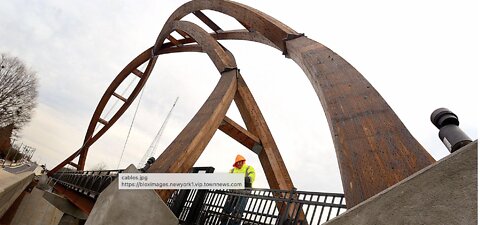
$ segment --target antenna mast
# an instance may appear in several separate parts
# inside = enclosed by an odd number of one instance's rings
[[[180,97],[177,97],[172,107],[166,117],[161,127],[157,133],[155,137],[147,151],[145,153],[138,165],[138,168],[142,168],[145,164],[146,163],[148,158],[154,156],[155,152],[156,149],[159,143],[160,138],[164,130],[172,112],[179,98]]]

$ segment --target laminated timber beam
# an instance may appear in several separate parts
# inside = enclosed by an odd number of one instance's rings
[[[208,142],[213,136],[216,129],[211,128],[219,126],[225,116],[226,111],[222,113],[222,118],[213,118],[218,115],[204,111],[208,101],[206,102],[190,122],[165,151],[161,154],[150,168],[148,172],[187,172],[193,166]],[[252,103],[253,97],[244,83],[242,95],[235,94],[239,91],[235,83],[235,89],[232,98],[234,97],[237,104],[248,104],[240,112],[243,118],[250,118],[250,126],[262,135],[261,142],[263,142],[262,138],[268,142],[269,148],[267,152],[261,151],[259,157],[265,170],[269,172],[267,179],[272,188],[277,188],[292,189],[293,185],[283,161],[263,118],[256,104]],[[212,36],[199,27],[188,22],[182,21],[173,21],[168,27],[168,32],[181,30],[196,41],[209,56],[222,76],[221,81],[227,74],[235,72],[235,82],[241,78],[239,70],[229,68],[236,67],[236,64],[232,54],[216,42]],[[211,122],[201,130],[194,124],[206,124],[206,115],[210,116]],[[171,191],[158,191],[161,198],[165,200],[170,196]],[[199,137],[201,141],[197,146],[196,141]],[[246,100],[242,100],[243,96],[250,97]],[[252,114],[245,110],[256,111]],[[214,91],[209,99],[214,95]],[[258,122],[264,124],[256,124]]]
[[[291,190],[294,186],[279,150],[264,118],[255,100],[242,76],[239,74],[237,83],[238,87],[235,96],[235,102],[246,125],[247,129],[259,138],[263,148],[259,155],[259,159],[270,187],[271,189]]]
[[[187,15],[200,10],[211,10],[226,14],[236,19],[249,30],[254,30],[270,41],[287,56],[292,58],[303,70],[309,79],[324,109],[333,139],[342,178],[342,182],[347,202],[347,207],[351,208],[361,202],[393,185],[435,161],[410,133],[397,116],[380,95],[364,77],[342,58],[326,47],[306,37],[273,18],[255,9],[236,2],[216,0],[195,0],[184,4],[175,11],[167,20],[167,24],[181,19]],[[158,51],[164,38],[168,33],[163,30],[159,33],[153,52]]]
[[[220,130],[243,145],[257,154],[259,154],[261,151],[263,147],[261,146],[260,139],[239,125],[229,118],[225,117],[220,125],[218,129]]]
[[[203,13],[200,11],[196,11],[192,13],[198,18],[210,28],[215,32],[217,33],[223,30],[215,23]]]
[[[231,70],[223,73],[218,84],[210,96],[193,118],[168,147],[164,151],[149,168],[148,172],[165,173],[186,173],[191,169],[200,156],[222,121],[234,97],[237,83],[236,78],[237,70]],[[170,190],[158,190],[159,194],[162,199],[166,202],[172,191]]]
[[[174,12],[172,14],[167,21],[158,36],[153,50],[154,54],[157,54],[161,48],[163,42],[170,33],[168,25],[175,21],[177,21],[188,15],[201,10],[211,10],[226,14],[236,19],[250,30],[253,30],[261,34],[277,46],[283,51],[286,49],[284,41],[287,37],[302,36],[291,28],[262,12],[253,8],[233,1],[211,0],[196,0],[188,2],[181,6]]]
[[[266,44],[274,47],[293,60],[301,67],[310,81],[325,112],[334,144],[347,203],[350,208],[393,185],[435,161],[409,132],[387,103],[369,82],[351,65],[331,50],[319,43],[311,40],[282,23],[260,11],[236,2],[219,0],[195,0],[184,4],[171,15],[160,32],[154,46],[132,61],[115,79],[105,93],[96,109],[86,134],[83,146],[66,160],[71,160],[80,154],[79,169],[83,169],[89,146],[107,131],[131,104],[148,78],[159,54],[192,51],[206,52],[221,74],[237,70],[234,61],[215,40],[224,40],[228,39],[254,41]],[[237,89],[235,95],[235,101],[245,122],[248,131],[258,137],[264,148],[259,157],[267,176],[273,181],[281,181],[277,184],[268,182],[273,189],[276,185],[282,189],[293,187],[282,159],[261,114],[248,110],[257,107],[241,76],[237,72]],[[231,16],[248,30],[225,31],[209,34],[188,22],[178,20],[188,15],[203,10],[212,10]],[[131,95],[124,99],[128,99],[103,128],[95,134],[93,130],[100,120],[100,115],[109,99],[122,81],[132,73],[139,76],[140,80]],[[176,43],[164,43],[174,30],[184,37]],[[148,60],[146,71],[141,72],[137,68]],[[184,47],[184,43],[198,43]],[[188,160],[183,157],[177,160]],[[186,164],[179,167],[183,170]],[[62,162],[62,166],[68,162]]]
[[[238,72],[235,61],[231,56],[224,51],[222,46],[209,34],[197,25],[186,21],[175,21],[167,26],[169,33],[175,30],[181,30],[196,41],[210,58],[221,75],[219,82],[212,93],[197,113],[187,125],[151,166],[147,172],[174,173],[186,173],[191,169],[202,153],[222,121],[234,97],[237,87],[237,76]],[[158,190],[157,192],[165,202],[173,191],[169,190]]]
[[[70,161],[68,164],[78,169],[78,164],[75,163]]]

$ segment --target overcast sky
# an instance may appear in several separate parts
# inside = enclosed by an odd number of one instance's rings
[[[449,153],[437,137],[438,131],[429,120],[432,111],[440,107],[447,107],[459,116],[461,128],[473,139],[477,139],[478,111],[478,77],[480,73],[479,5],[478,1],[357,1],[299,1],[289,2],[241,0],[240,2],[265,12],[299,32],[325,45],[343,57],[367,78],[386,100],[410,131],[435,159],[440,159]],[[185,1],[19,1],[2,1],[0,9],[0,51],[20,58],[38,74],[40,84],[38,105],[31,123],[22,130],[20,141],[37,149],[34,158],[52,168],[80,147],[91,117],[102,95],[115,76],[137,55],[154,44],[157,36],[168,16]],[[298,66],[275,49],[260,44],[236,41],[222,41],[235,56],[239,67],[267,121],[296,187],[301,190],[343,192],[333,144],[322,107],[309,81]],[[131,163],[137,165],[155,136],[177,96],[180,98],[161,138],[156,157],[175,138],[202,105],[217,83],[219,74],[205,53],[180,53],[160,56],[145,90],[120,166],[124,168]],[[214,166],[217,172],[228,171],[236,154],[243,154],[258,173],[257,187],[266,187],[267,183],[256,155],[218,131],[198,161],[196,166]],[[87,159],[87,169],[104,162],[110,170],[117,168],[138,99],[119,121],[97,142],[92,146]],[[208,10],[206,14],[225,30],[242,28],[233,19]],[[243,125],[234,105],[227,115]],[[187,20],[202,23],[192,16],[187,16]]]

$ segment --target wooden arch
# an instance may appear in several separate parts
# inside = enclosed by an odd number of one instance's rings
[[[197,51],[203,51],[209,55],[222,76],[217,86],[200,110],[172,143],[162,154],[152,166],[149,172],[187,172],[194,164],[218,128],[248,148],[257,152],[271,187],[278,189],[291,189],[293,185],[276,145],[263,117],[248,87],[238,71],[232,54],[225,49],[208,33],[196,25],[185,21],[173,21],[169,27],[170,32],[176,31],[188,36],[188,43],[198,42],[196,45],[174,45],[172,41],[164,46],[159,54],[176,52]],[[52,174],[79,155],[87,155],[88,147],[106,132],[104,131],[113,125],[112,119],[97,133],[93,134],[94,127],[103,120],[100,116],[111,96],[116,96],[114,91],[129,74],[130,69],[135,76],[134,70],[151,58],[151,48],[140,55],[119,74],[108,88],[94,114],[87,133],[84,146],[50,172]],[[253,132],[248,131],[227,117],[225,115],[230,103],[234,99],[245,122]],[[126,111],[120,109],[115,115],[120,115]],[[82,170],[84,164],[79,163],[78,169]],[[130,97],[126,100],[131,100],[130,104],[134,101]],[[143,86],[146,82],[138,83]],[[237,88],[237,79],[239,84]]]
[[[144,84],[154,66],[157,55],[174,52],[197,51],[207,52],[222,75],[216,88],[194,118],[152,166],[152,171],[167,172],[186,172],[198,157],[209,139],[209,135],[219,126],[236,139],[242,142],[240,136],[251,146],[262,146],[259,156],[272,188],[276,186],[271,184],[270,179],[275,181],[280,189],[292,187],[290,178],[267,126],[247,86],[236,69],[228,65],[229,54],[213,57],[209,52],[219,47],[226,53],[221,46],[212,42],[193,44],[199,35],[204,40],[219,40],[230,39],[254,41],[269,45],[278,49],[297,63],[308,77],[324,109],[335,147],[348,207],[350,208],[434,162],[434,160],[410,133],[386,102],[370,83],[351,65],[327,47],[306,37],[273,18],[255,9],[232,1],[214,0],[194,0],[179,7],[170,17],[161,31],[154,46],[133,60],[117,77],[107,90],[95,112],[84,142],[84,146],[56,168],[64,165],[80,155],[78,168],[82,170],[88,147],[107,130],[92,136],[89,131],[93,124],[101,123],[108,129],[133,101]],[[111,95],[121,99],[114,91],[125,77],[132,74],[140,76],[140,80],[131,96],[125,99],[124,106],[108,122],[98,118]],[[230,16],[238,20],[246,29],[240,30],[224,31],[204,14],[201,10],[214,10]],[[232,97],[236,103],[247,126],[246,131],[224,116]],[[188,22],[176,22],[191,12],[215,32],[209,35],[204,31],[200,31]],[[178,41],[169,34],[175,30],[184,37]],[[143,73],[137,67],[149,60],[147,68]],[[195,131],[192,137],[183,131],[188,128]],[[205,128],[206,123],[214,127]],[[164,43],[167,38],[170,42]]]

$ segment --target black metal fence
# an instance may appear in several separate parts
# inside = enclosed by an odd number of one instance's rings
[[[244,190],[180,190],[175,192],[167,202],[167,203],[182,224],[208,224],[223,225],[248,224],[271,225],[276,224],[280,225],[289,224],[321,224],[335,217],[346,210],[346,206],[343,194],[311,192],[291,190],[292,191],[265,189],[248,189]]]
[[[236,190],[176,190],[168,200],[167,204],[175,215],[179,218],[181,224],[196,225],[201,225],[205,224],[216,225],[256,224],[261,225],[303,225],[322,224],[347,210],[343,194],[314,192],[291,190],[254,189]],[[68,171],[55,173],[52,177],[53,183],[58,183],[69,189],[74,190],[91,198],[95,199],[123,170],[104,170],[102,171]],[[208,167],[194,168],[193,172],[213,172],[213,168]]]
[[[71,171],[57,172],[52,176],[52,180],[54,183],[58,183],[69,189],[74,190],[91,198],[96,199],[101,192],[118,176],[118,173],[120,173],[124,170],[104,170],[100,171]]]

